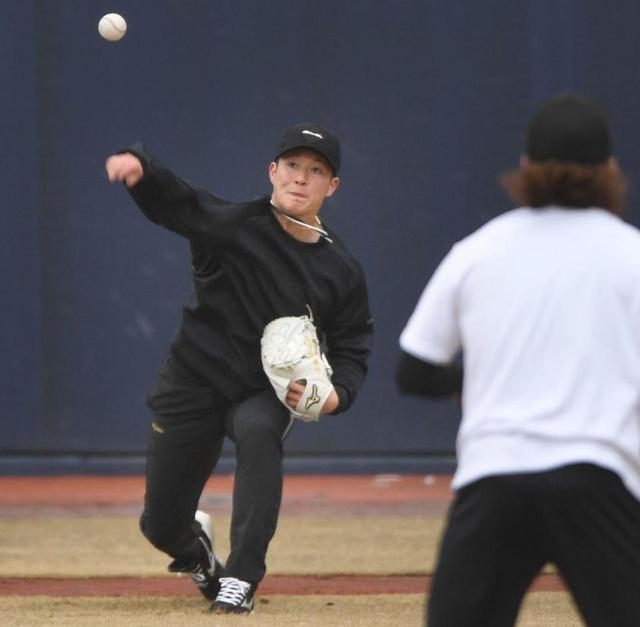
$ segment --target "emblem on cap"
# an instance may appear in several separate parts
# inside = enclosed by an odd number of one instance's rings
[[[281,156],[287,152],[297,149],[306,148],[314,150],[322,156],[330,166],[333,171],[334,176],[337,175],[340,165],[340,143],[337,137],[329,130],[314,122],[308,121],[291,126],[285,132],[280,144],[277,149],[275,157],[275,162]]]

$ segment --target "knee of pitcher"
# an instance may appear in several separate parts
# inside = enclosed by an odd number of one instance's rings
[[[139,526],[142,533],[149,542],[156,548],[164,552],[171,554],[179,537],[180,532],[175,525],[165,520],[155,519],[147,512],[143,512],[139,520]]]
[[[236,445],[250,445],[254,443],[257,445],[263,445],[270,443],[277,445],[281,444],[282,435],[277,425],[265,420],[255,419],[257,420],[246,420],[240,424],[236,424],[234,430]]]

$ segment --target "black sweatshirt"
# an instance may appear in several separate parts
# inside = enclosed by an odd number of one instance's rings
[[[365,377],[373,330],[364,273],[359,263],[332,231],[328,230],[332,243],[322,238],[316,243],[301,242],[287,234],[275,217],[268,197],[240,203],[227,202],[178,178],[149,154],[140,143],[121,152],[130,152],[142,161],[144,177],[128,191],[144,214],[152,221],[188,239],[190,243],[195,294],[183,310],[182,324],[171,346],[171,356],[192,374],[196,383],[209,384],[232,401],[238,401],[255,392],[270,387],[262,368],[260,354],[260,339],[265,325],[277,317],[307,315],[311,312],[321,340],[326,344],[327,356],[333,369],[332,381],[339,398],[338,414],[351,405]]]

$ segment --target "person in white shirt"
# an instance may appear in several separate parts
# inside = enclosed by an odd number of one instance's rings
[[[608,119],[598,104],[574,94],[558,94],[540,104],[531,120],[519,169],[502,176],[502,183],[520,206],[499,216],[453,246],[432,276],[400,337],[401,355],[395,379],[403,393],[436,396],[461,394],[463,415],[456,443],[458,465],[452,482],[455,494],[443,536],[427,612],[429,627],[484,626],[499,627],[515,624],[523,595],[544,564],[554,563],[567,584],[587,626],[640,626],[640,597],[635,589],[640,579],[640,231],[622,220],[627,183],[612,153]]]

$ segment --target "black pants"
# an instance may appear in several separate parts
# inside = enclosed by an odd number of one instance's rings
[[[594,627],[637,627],[640,623],[640,504],[628,491],[616,474],[591,464],[576,464],[541,473],[494,476],[477,481],[459,491],[452,505],[442,543],[427,612],[428,627],[507,627],[515,623],[522,598],[530,584],[543,565],[549,562],[555,563],[570,590],[587,625]]]
[[[163,367],[158,385],[148,401],[156,415],[150,429],[147,457],[145,506],[140,522],[142,532],[155,547],[186,563],[192,563],[201,549],[193,528],[194,517],[202,491],[219,458],[226,435],[235,443],[237,464],[234,483],[230,551],[225,568],[225,575],[258,584],[264,576],[266,551],[275,531],[280,507],[282,490],[282,440],[290,424],[289,414],[270,389],[234,405],[207,386],[198,386],[178,376],[175,367],[170,371]]]

